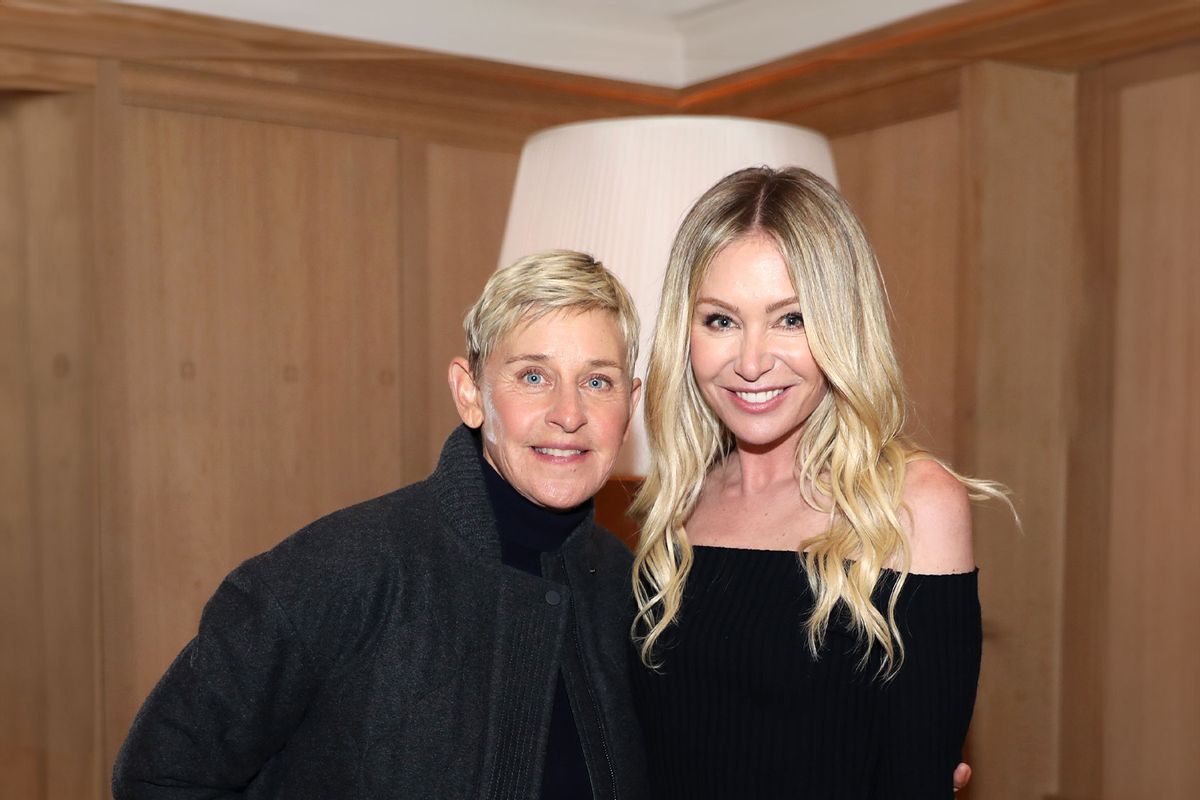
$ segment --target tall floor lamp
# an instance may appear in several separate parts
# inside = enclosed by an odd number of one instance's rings
[[[643,327],[637,375],[643,376],[671,241],[686,211],[706,189],[728,173],[749,166],[804,166],[831,181],[836,180],[831,150],[826,138],[814,131],[787,124],[731,117],[663,116],[624,118],[562,125],[538,132],[527,141],[522,152],[500,258],[501,267],[528,253],[553,248],[577,249],[592,254],[622,279],[636,301]],[[614,476],[626,478],[644,477],[650,459],[640,412],[629,440],[616,465]]]

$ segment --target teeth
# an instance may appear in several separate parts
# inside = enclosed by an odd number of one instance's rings
[[[536,447],[533,449],[542,454],[558,457],[564,457],[578,455],[582,453],[582,450],[574,449],[560,449],[552,448]]]
[[[736,392],[737,396],[744,401],[753,404],[759,404],[767,402],[782,393],[785,389],[775,389],[771,390],[754,392]]]

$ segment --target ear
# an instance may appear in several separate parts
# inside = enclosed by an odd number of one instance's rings
[[[632,428],[632,422],[641,396],[642,388],[642,381],[638,378],[634,378],[632,390],[630,396],[629,416],[627,422],[625,431],[623,436],[622,443],[627,442]]]
[[[484,419],[482,392],[472,375],[469,364],[464,357],[456,357],[450,363],[448,373],[448,381],[459,416],[466,425],[472,428],[480,428]]]

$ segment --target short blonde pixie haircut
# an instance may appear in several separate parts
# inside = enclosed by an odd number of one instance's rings
[[[463,324],[466,335],[468,365],[473,379],[480,380],[483,366],[496,344],[520,325],[534,321],[554,311],[567,310],[582,312],[597,310],[613,312],[626,347],[625,373],[632,376],[638,353],[639,318],[632,298],[616,276],[590,255],[570,250],[549,250],[526,256],[493,274],[486,284],[481,295],[465,316]]]

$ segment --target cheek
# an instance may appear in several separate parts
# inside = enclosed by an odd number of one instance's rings
[[[799,342],[787,350],[786,358],[793,371],[814,381],[818,379],[824,384],[824,375],[818,366],[807,342]]]
[[[619,401],[615,401],[598,410],[592,418],[599,421],[601,430],[606,444],[619,447],[622,442],[624,434],[630,420],[628,398],[624,398]]]
[[[702,340],[693,340],[690,350],[690,363],[693,374],[696,378],[701,379],[712,375],[720,361],[720,354],[719,347],[707,341]]]
[[[485,390],[483,394],[484,420],[482,431],[486,442],[494,448],[499,441],[500,433],[498,429],[503,425],[491,392]]]
[[[508,396],[502,393],[488,391],[482,396],[485,416],[484,436],[494,449],[506,447],[522,446],[522,437],[528,432],[530,416],[537,411],[530,408],[530,404],[517,397]]]

